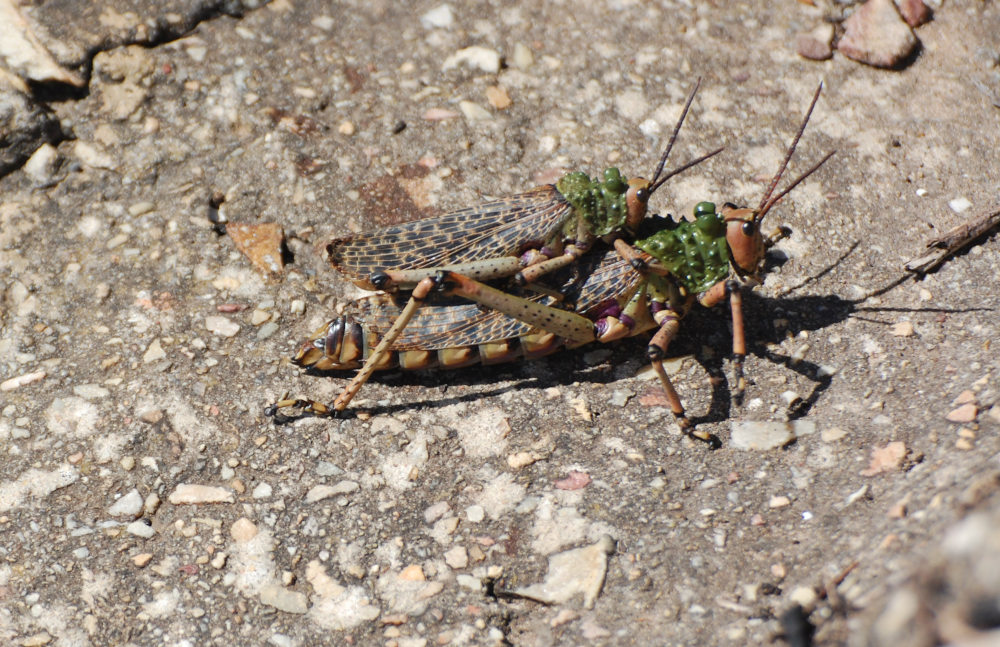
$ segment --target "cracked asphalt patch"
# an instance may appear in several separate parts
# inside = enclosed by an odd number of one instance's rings
[[[901,269],[932,238],[996,203],[1000,112],[993,104],[1000,11],[993,3],[945,2],[918,31],[920,54],[898,72],[865,67],[840,55],[820,63],[797,56],[794,39],[821,24],[824,11],[798,3],[616,3],[595,5],[330,3],[286,0],[259,7],[251,3],[46,3],[22,10],[56,62],[87,81],[79,91],[32,84],[12,114],[39,111],[49,125],[23,140],[0,183],[0,642],[7,644],[505,644],[758,644],[795,630],[787,610],[804,607],[819,644],[901,644],[903,629],[954,642],[956,626],[985,633],[983,610],[1000,586],[985,573],[951,600],[936,599],[929,576],[962,583],[974,553],[994,562],[998,497],[1000,247],[990,236],[919,281]],[[682,357],[673,378],[693,418],[724,443],[717,452],[680,436],[645,367],[645,339],[582,349],[531,362],[443,373],[384,375],[364,386],[348,420],[306,418],[278,426],[262,412],[285,392],[330,402],[345,380],[304,375],[287,361],[299,342],[359,292],[326,266],[322,250],[329,239],[527,189],[568,169],[649,174],[696,77],[703,83],[672,158],[678,162],[725,144],[724,154],[668,183],[652,199],[658,213],[687,214],[699,200],[757,204],[820,79],[825,88],[792,165],[792,175],[834,148],[838,154],[767,216],[795,232],[777,248],[766,283],[746,298],[749,385],[744,406],[731,406],[728,315],[695,311],[670,353]],[[281,226],[288,246],[283,271],[262,273],[217,227],[220,214],[232,224]]]

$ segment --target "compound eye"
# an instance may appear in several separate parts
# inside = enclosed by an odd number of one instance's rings
[[[754,222],[750,221],[746,221],[741,225],[741,230],[744,235],[748,237],[753,237],[756,230],[756,226]]]
[[[647,203],[650,197],[650,191],[645,188],[641,188],[636,191],[636,199],[643,204]]]

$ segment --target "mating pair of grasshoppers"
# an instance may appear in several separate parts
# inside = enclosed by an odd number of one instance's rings
[[[358,370],[331,407],[309,400],[283,399],[267,408],[268,416],[286,407],[302,407],[309,413],[334,416],[344,410],[374,371],[396,367],[405,369],[450,368],[534,358],[597,341],[607,342],[654,330],[647,351],[678,424],[684,433],[717,444],[716,438],[693,427],[662,364],[668,347],[679,331],[680,322],[695,302],[709,308],[729,299],[732,317],[735,381],[731,396],[739,403],[745,390],[743,364],[746,353],[741,290],[760,284],[766,250],[790,232],[782,228],[765,238],[760,223],[773,206],[834,153],[828,154],[777,195],[773,195],[801,137],[823,86],[817,89],[801,125],[757,209],[699,202],[690,221],[647,215],[649,198],[668,178],[722,151],[715,150],[665,175],[662,171],[699,86],[693,88],[652,179],[624,179],[617,168],[606,169],[602,179],[591,179],[583,173],[568,173],[559,182],[503,199],[362,235],[332,240],[326,248],[331,265],[358,286],[379,292],[348,305],[343,315],[326,323],[301,345],[293,361],[300,366],[320,370]]]

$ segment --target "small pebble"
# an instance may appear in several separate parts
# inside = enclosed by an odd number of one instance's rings
[[[205,318],[205,328],[215,334],[226,337],[232,337],[239,333],[240,325],[223,316],[214,315]]]
[[[138,520],[130,523],[125,527],[126,532],[139,537],[147,539],[153,537],[156,533],[152,526],[142,520]]]
[[[133,204],[128,209],[128,211],[131,216],[139,216],[154,211],[156,207],[152,202],[144,201]]]
[[[278,331],[279,325],[273,321],[265,324],[259,328],[256,334],[257,340],[261,341],[265,340],[274,335],[274,333]]]
[[[864,476],[873,476],[885,472],[897,469],[906,455],[908,450],[903,442],[899,441],[893,441],[882,447],[876,447],[872,449],[869,467],[861,473]]]
[[[972,402],[961,405],[947,414],[946,419],[952,422],[961,423],[968,423],[974,421],[978,415],[978,407]]]
[[[514,45],[512,60],[513,66],[523,71],[531,68],[534,63],[534,57],[532,51],[527,46],[519,42]]]
[[[261,590],[259,597],[261,603],[278,609],[287,613],[304,614],[308,609],[308,597],[303,593],[287,589],[277,583],[266,584]]]
[[[893,505],[889,510],[887,514],[889,518],[896,519],[901,519],[906,517],[907,513],[907,505],[905,501],[900,501]]]
[[[831,24],[822,24],[806,34],[799,34],[796,38],[796,50],[798,54],[804,58],[821,61],[830,59],[833,54],[832,45],[832,41],[834,34],[834,26]]]
[[[148,424],[157,424],[164,418],[164,412],[160,409],[154,409],[143,410],[139,415],[140,420]]]
[[[31,373],[20,375],[0,382],[0,391],[10,391],[18,388],[44,379],[46,376],[46,371],[37,371]]]
[[[426,581],[426,577],[420,565],[413,564],[404,568],[399,574],[398,579],[402,581]]]
[[[127,493],[112,504],[108,509],[108,514],[112,516],[126,516],[134,519],[142,512],[143,504],[143,499],[138,490],[134,488]]]
[[[479,505],[470,505],[466,510],[466,518],[472,523],[480,523],[485,517],[485,512],[483,507]]]
[[[23,170],[33,179],[37,182],[42,182],[46,181],[52,177],[56,170],[58,161],[58,151],[50,144],[46,143],[39,146],[23,166]]]
[[[258,534],[258,530],[255,524],[245,517],[239,519],[233,523],[230,529],[230,534],[236,543],[245,543],[251,540]]]
[[[141,553],[133,556],[132,561],[134,565],[141,568],[146,566],[153,558],[153,553]]]
[[[499,53],[492,49],[480,46],[472,46],[460,50],[446,59],[442,66],[442,70],[445,71],[455,68],[463,64],[473,69],[478,69],[488,73],[497,74],[500,69],[500,57]]]
[[[228,489],[217,487],[196,484],[180,483],[168,497],[168,501],[173,505],[192,504],[221,503],[233,503],[235,499],[232,492]]]
[[[544,458],[544,456],[536,452],[528,451],[522,451],[509,455],[507,458],[508,465],[513,469],[519,469],[532,464]]]
[[[449,567],[456,569],[461,569],[468,566],[468,553],[464,547],[460,546],[457,546],[444,553],[444,558]]]
[[[836,46],[838,50],[850,58],[869,65],[882,68],[894,68],[909,56],[918,45],[918,41],[912,30],[900,16],[892,0],[869,0],[843,22],[845,33]]]
[[[913,28],[915,28],[930,21],[932,17],[932,10],[921,0],[896,0],[896,4],[903,19]]]
[[[155,492],[151,492],[145,499],[143,506],[143,512],[148,516],[154,515],[159,508],[161,501],[159,495]]]
[[[558,489],[563,490],[576,490],[584,488],[591,483],[592,479],[589,474],[575,470],[571,470],[565,478],[554,482],[554,486]]]
[[[835,442],[847,436],[846,431],[837,427],[833,427],[828,429],[825,429],[821,432],[820,437],[822,441],[828,443]]]
[[[731,445],[733,449],[750,450],[768,450],[782,447],[793,441],[796,437],[793,427],[789,423],[783,422],[734,420],[730,423]]]
[[[111,394],[109,390],[96,384],[83,384],[72,387],[74,394],[85,399],[90,400],[102,399],[107,397]]]
[[[143,356],[143,363],[152,363],[165,358],[166,354],[162,347],[160,340],[157,338],[148,346],[146,351]]]
[[[441,108],[430,108],[423,113],[422,118],[428,121],[441,121],[456,118],[462,115],[457,111]]]
[[[908,321],[904,321],[896,323],[892,327],[891,334],[895,336],[908,337],[913,336],[915,333],[914,328],[912,323]]]
[[[464,100],[459,103],[460,110],[468,121],[483,121],[492,119],[492,115],[486,109],[471,101]]]
[[[769,503],[769,508],[776,509],[788,506],[791,502],[787,496],[779,495],[770,498]]]
[[[512,102],[506,90],[501,86],[489,86],[486,90],[486,96],[491,106],[498,110],[503,110],[511,106]]]
[[[260,483],[252,490],[251,496],[256,499],[262,499],[270,497],[272,494],[273,490],[272,486],[267,483]]]
[[[974,392],[970,390],[964,390],[956,397],[952,404],[955,405],[960,405],[970,403],[974,403],[976,400],[976,396]]]
[[[450,7],[446,4],[442,4],[435,8],[428,11],[421,15],[420,20],[422,26],[427,29],[438,28],[447,28],[452,26],[454,21],[453,13]]]
[[[312,25],[324,31],[330,31],[338,23],[332,16],[326,15],[315,16],[311,21]]]
[[[948,206],[956,213],[960,214],[968,210],[972,205],[971,201],[964,197],[960,197],[949,201]]]

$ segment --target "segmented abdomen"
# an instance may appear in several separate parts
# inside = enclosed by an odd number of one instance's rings
[[[393,349],[375,370],[381,370],[398,367],[409,370],[436,368],[459,368],[476,364],[492,364],[541,357],[557,350],[563,346],[563,340],[550,333],[532,332],[529,326],[511,319],[516,325],[509,326],[511,334],[524,327],[525,333],[508,336],[493,342],[483,342],[467,345],[458,345],[462,338],[456,335],[442,348],[415,347],[412,341],[398,340]],[[298,365],[323,370],[350,370],[359,368],[366,360],[382,336],[373,329],[344,316],[328,322],[302,345],[294,360]],[[428,306],[424,308],[426,315],[444,314],[450,317],[455,315],[455,307]],[[389,311],[398,313],[398,308]]]
[[[396,341],[383,368],[396,367],[419,369],[436,367],[455,368],[480,363],[490,364],[544,356],[563,347],[563,340],[500,312],[464,300],[433,297],[437,300],[422,307]],[[398,317],[405,303],[405,296],[375,294],[348,304],[343,316],[326,323],[302,344],[294,360],[300,366],[326,370],[350,370],[358,368]],[[576,311],[593,320],[597,320],[612,302],[623,305],[638,289],[642,277],[611,249],[602,254],[584,257],[577,270],[587,279],[569,294]],[[554,297],[526,293],[525,298],[559,307]]]

